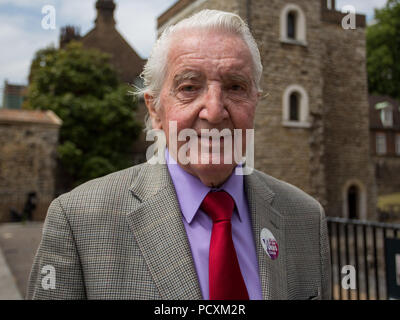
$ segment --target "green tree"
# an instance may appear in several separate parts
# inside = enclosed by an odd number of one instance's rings
[[[388,95],[400,100],[400,0],[388,0],[386,6],[381,9],[375,9],[375,17],[376,23],[367,27],[367,61],[368,79],[369,93]]]
[[[128,93],[129,87],[119,82],[116,72],[111,65],[109,55],[93,49],[84,49],[80,43],[72,42],[64,49],[57,49],[50,47],[37,52],[31,65],[30,82],[25,108],[51,110],[62,119],[63,124],[60,130],[60,142],[58,153],[63,166],[77,184],[132,165],[130,157],[134,140],[138,137],[141,127],[135,119],[136,102]]]

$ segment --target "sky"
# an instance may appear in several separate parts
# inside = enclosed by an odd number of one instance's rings
[[[26,84],[31,61],[36,51],[53,44],[57,47],[58,43],[60,28],[66,25],[80,26],[81,35],[85,34],[93,27],[96,16],[95,4],[96,0],[0,0],[0,105],[2,101],[2,93],[5,79],[10,83],[21,84]],[[115,13],[116,27],[128,42],[142,58],[147,58],[156,37],[156,18],[178,0],[116,0],[117,7]],[[382,8],[387,0],[336,0],[336,7],[339,11],[344,5],[351,5],[355,7],[357,13],[361,13],[367,15],[367,22],[373,20],[374,8]],[[55,7],[55,30],[42,28],[42,20],[46,13],[42,14],[42,8],[47,5]]]

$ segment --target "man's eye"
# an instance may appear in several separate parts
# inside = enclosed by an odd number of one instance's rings
[[[192,92],[196,90],[196,87],[192,85],[184,85],[186,86],[182,86],[180,90],[186,92]]]
[[[240,91],[244,90],[243,86],[236,84],[234,84],[230,86],[230,89],[233,91]]]

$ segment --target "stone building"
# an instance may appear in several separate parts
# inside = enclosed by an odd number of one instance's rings
[[[235,12],[247,21],[259,45],[264,69],[261,84],[266,96],[259,104],[255,119],[255,167],[273,176],[295,185],[316,198],[324,207],[327,215],[376,220],[376,190],[373,167],[370,157],[369,132],[369,120],[366,63],[365,15],[354,15],[356,29],[346,29],[341,26],[346,14],[337,11],[333,0],[179,0],[158,18],[158,34],[168,26],[205,8]]]
[[[81,37],[79,33],[79,29],[69,26],[62,28],[60,38],[60,47],[62,47],[71,40],[76,40],[82,42],[83,46],[89,48],[94,48],[107,53],[111,55],[111,62],[114,66],[119,74],[120,79],[124,82],[132,84],[141,72],[145,62],[128,43],[118,31],[115,26],[116,22],[114,18],[114,12],[116,8],[116,3],[112,0],[97,0],[96,5],[97,15],[94,28],[85,35]]]
[[[36,193],[37,200],[33,220],[43,220],[50,203],[54,198],[55,188],[56,150],[58,142],[58,133],[62,121],[51,111],[40,111],[0,109],[0,222],[10,221],[10,208],[22,213],[27,196],[31,192]]]
[[[139,76],[143,69],[145,62],[128,43],[118,31],[115,26],[116,22],[114,18],[114,13],[116,6],[114,0],[97,0],[96,5],[97,15],[94,28],[85,35],[81,37],[79,28],[71,26],[66,26],[61,29],[60,40],[60,48],[64,47],[67,43],[73,40],[82,42],[83,46],[87,48],[94,48],[111,55],[111,64],[115,67],[122,82],[135,85],[140,87],[141,83]],[[134,163],[139,163],[145,161],[145,152],[148,145],[145,140],[145,136],[143,132],[134,143],[132,157]],[[138,108],[136,114],[139,123],[143,122],[147,110],[142,99],[138,104]]]
[[[27,93],[27,87],[23,85],[11,84],[6,81],[4,82],[3,97],[2,106],[3,108],[12,109],[21,109],[23,103],[26,97]]]
[[[370,108],[370,136],[371,154],[375,169],[375,174],[378,190],[378,195],[385,195],[400,192],[400,105],[398,101],[386,96],[371,95],[369,98]]]

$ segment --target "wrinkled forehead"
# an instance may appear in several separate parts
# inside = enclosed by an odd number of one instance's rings
[[[250,68],[253,72],[253,63],[250,51],[245,41],[238,35],[228,31],[215,29],[186,29],[178,31],[171,36],[168,50],[167,61],[167,70],[171,71],[177,67],[189,63],[200,64],[204,61],[219,61],[223,60],[232,64],[232,68]]]

